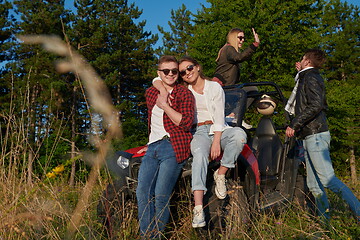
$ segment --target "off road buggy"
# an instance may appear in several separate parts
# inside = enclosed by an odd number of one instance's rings
[[[224,228],[224,219],[230,215],[227,213],[234,203],[242,208],[235,214],[245,220],[251,218],[251,213],[262,211],[270,211],[277,212],[291,204],[296,195],[300,203],[305,204],[306,187],[304,183],[304,177],[301,173],[303,162],[301,158],[301,148],[294,139],[287,138],[284,133],[290,117],[284,109],[286,100],[278,86],[271,82],[258,82],[224,87],[226,99],[225,116],[233,112],[236,118],[226,119],[230,125],[241,127],[244,113],[238,106],[245,105],[246,99],[253,99],[252,104],[245,115],[245,120],[255,127],[246,130],[248,137],[248,141],[239,157],[235,168],[228,172],[227,176],[228,196],[225,200],[218,200],[214,193],[213,173],[219,166],[219,161],[210,161],[208,175],[208,191],[204,199],[207,228]],[[98,212],[105,224],[111,227],[114,221],[121,223],[121,219],[114,219],[125,205],[126,200],[136,201],[135,194],[137,183],[137,175],[144,153],[137,153],[143,146],[135,148],[116,152],[108,157],[107,166],[114,174],[114,182],[108,185],[98,206]],[[275,112],[270,115],[261,115],[256,111],[264,94],[271,98],[276,103],[279,113]],[[191,157],[183,170],[177,188],[186,188],[190,193],[191,171]],[[257,91],[244,92],[243,87],[256,87]]]

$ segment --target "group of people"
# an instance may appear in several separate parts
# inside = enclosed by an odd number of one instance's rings
[[[157,72],[158,77],[153,80],[153,86],[146,90],[146,100],[148,112],[149,141],[146,148],[146,153],[140,166],[137,191],[138,213],[141,236],[145,238],[157,238],[165,228],[170,216],[169,200],[182,168],[191,153],[192,157],[192,191],[194,200],[192,227],[197,228],[206,226],[203,202],[203,198],[207,190],[206,185],[206,180],[209,161],[216,159],[221,156],[220,166],[213,174],[215,185],[215,194],[220,199],[224,199],[227,194],[225,175],[229,168],[235,168],[235,163],[248,139],[245,131],[239,127],[230,127],[225,121],[225,95],[221,85],[231,85],[239,82],[240,71],[239,64],[249,58],[260,44],[260,39],[253,28],[254,42],[241,53],[240,49],[245,40],[244,31],[236,28],[229,31],[227,38],[227,43],[220,49],[217,60],[218,65],[213,79],[205,77],[200,64],[192,57],[186,56],[178,60],[172,56],[163,56],[159,59]],[[296,134],[305,138],[305,149],[308,155],[306,159],[307,167],[309,188],[313,192],[320,211],[323,216],[327,217],[328,202],[323,187],[329,187],[332,191],[340,192],[356,215],[360,217],[360,203],[348,188],[339,180],[335,177],[329,154],[329,135],[324,111],[326,107],[324,84],[318,72],[314,56],[319,57],[313,50],[305,54],[300,64],[296,64],[299,74],[295,92],[291,106],[295,108],[295,117],[285,132],[290,138]],[[179,74],[185,84],[180,84],[178,80]]]

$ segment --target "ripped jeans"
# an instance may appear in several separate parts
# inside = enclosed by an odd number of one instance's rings
[[[191,151],[193,156],[192,171],[192,191],[197,190],[202,190],[207,191],[206,184],[206,179],[209,161],[210,151],[213,139],[213,135],[209,135],[210,127],[212,125],[201,125],[203,126],[198,126],[192,140],[191,145]],[[226,129],[222,132],[221,139],[221,148],[224,152],[221,160],[221,165],[230,168],[235,168],[235,163],[242,150],[247,139],[247,136],[243,129],[236,127],[233,128]]]

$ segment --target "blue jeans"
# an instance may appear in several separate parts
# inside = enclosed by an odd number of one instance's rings
[[[360,202],[346,185],[336,177],[334,171],[331,160],[329,151],[330,147],[330,141],[331,139],[329,131],[308,136],[303,140],[305,152],[305,159],[307,168],[307,184],[315,199],[319,214],[329,220],[329,204],[327,196],[324,190],[325,187],[340,195],[357,217],[360,217]]]
[[[192,171],[192,191],[197,190],[202,190],[207,191],[206,184],[206,179],[209,161],[210,151],[213,139],[213,135],[209,135],[210,125],[202,125],[197,128],[192,140],[191,145],[191,151],[193,156]],[[223,155],[221,161],[221,165],[230,168],[234,168],[236,160],[240,154],[247,139],[247,136],[243,129],[237,127],[226,129],[222,132],[221,139],[221,147],[223,151]]]
[[[150,144],[140,166],[138,177],[138,186],[136,192],[138,207],[138,217],[140,225],[140,234],[147,239],[159,237],[159,232],[164,230],[170,216],[169,205],[169,200],[182,168],[185,162],[179,164],[177,163],[175,153],[169,139],[164,139]]]

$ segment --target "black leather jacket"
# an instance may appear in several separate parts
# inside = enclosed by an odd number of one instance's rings
[[[217,61],[217,65],[214,76],[218,78],[222,81],[225,86],[232,85],[240,82],[240,63],[250,58],[253,53],[255,52],[256,48],[252,43],[248,48],[241,52],[237,52],[233,46],[229,45],[224,46],[221,51],[219,59]]]
[[[295,116],[290,125],[290,127],[296,131],[298,137],[302,139],[309,135],[318,133],[328,131],[328,126],[325,112],[323,112],[327,110],[327,105],[325,93],[325,87],[323,78],[320,75],[319,70],[315,68],[312,68],[299,73],[299,82],[297,91],[296,95]]]

